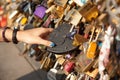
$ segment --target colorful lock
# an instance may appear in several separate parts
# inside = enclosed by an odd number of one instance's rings
[[[25,25],[27,22],[27,18],[25,17],[23,17],[20,22],[22,24],[20,25]]]
[[[6,27],[7,23],[7,16],[2,16],[0,22],[0,27]]]
[[[97,46],[96,42],[91,42],[88,48],[87,53],[87,58],[93,59],[94,57],[95,59],[96,54],[96,50]]]
[[[89,41],[87,39],[82,36],[78,34],[75,34],[74,36],[74,40],[72,44],[75,46],[79,46],[83,43]]]
[[[75,63],[73,62],[68,61],[65,65],[64,67],[64,71],[69,73],[73,70]]]
[[[45,15],[45,11],[47,10],[45,7],[40,5],[41,6],[37,6],[37,8],[35,10],[34,15],[35,15],[40,18],[42,19]]]
[[[99,13],[97,12],[99,12],[96,5],[93,4],[89,2],[85,4],[80,10],[80,14],[84,17],[86,21],[91,21],[92,19],[96,19]]]

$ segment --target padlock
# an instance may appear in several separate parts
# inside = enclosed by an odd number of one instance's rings
[[[6,27],[7,25],[7,17],[8,16],[5,15],[1,16],[0,25],[0,27]]]
[[[70,22],[71,24],[76,26],[77,24],[78,26],[78,22],[79,24],[81,17],[82,19],[82,15],[75,9],[73,15],[72,13]]]
[[[66,14],[64,19],[65,21],[69,21],[71,17],[74,12],[75,9],[73,8],[70,10],[69,10],[67,14]]]
[[[47,8],[41,5],[40,5],[38,6],[37,6],[34,12],[34,16],[35,15],[41,19],[43,19],[44,15],[45,17],[45,12],[47,9]]]
[[[63,15],[64,11],[64,7],[58,6],[56,8],[55,14],[59,17],[57,18],[61,18]]]
[[[71,74],[70,80],[77,80],[77,77],[74,73],[72,76]]]
[[[41,63],[40,68],[41,69],[48,71],[49,71],[50,68],[52,68],[56,60],[55,59],[55,55],[54,57],[53,53],[50,53],[46,52],[43,56],[40,62]]]
[[[47,46],[47,50],[56,54],[63,54],[69,51],[71,51],[77,48],[75,47],[77,46],[73,46],[72,44],[73,40],[67,37],[66,38],[67,34],[71,33],[69,32],[72,26],[70,24],[64,23],[60,25],[56,28],[54,30],[50,35],[49,38],[49,40],[55,43],[56,45],[56,46],[52,48],[48,47]]]
[[[81,15],[76,9],[72,8],[66,15],[64,19],[65,21],[69,21],[72,25],[76,26],[79,22],[82,17]]]
[[[95,68],[97,69],[90,70],[85,73],[86,74],[93,78],[97,78],[96,77],[98,73],[98,68]]]
[[[76,76],[75,72],[71,72],[66,78],[65,80],[77,80],[77,76]]]
[[[94,25],[88,24],[86,22],[85,27],[84,34],[84,38],[88,39],[89,38],[89,34],[93,26]]]
[[[22,1],[19,5],[17,9],[19,12],[23,13],[27,12],[29,8],[28,3],[27,1]]]
[[[96,39],[94,41],[90,42],[88,49],[86,54],[88,58],[92,59],[96,57],[96,52],[97,46],[97,42],[96,42],[101,31],[101,29],[99,29],[97,35],[96,34]],[[92,36],[93,36],[92,34],[91,38],[92,40]]]
[[[34,45],[36,44],[30,46],[30,51],[28,55],[31,57],[32,57],[36,54],[39,49],[38,50],[38,45]]]
[[[47,3],[48,7],[52,6],[54,2],[54,0],[48,0]]]
[[[62,70],[53,69],[49,69],[51,70],[47,73],[47,78],[50,80],[65,80],[66,76]]]
[[[42,50],[41,50],[37,51],[37,53],[35,55],[35,60],[37,61],[41,61],[42,58],[44,53]]]
[[[70,74],[68,73],[72,72],[73,69],[75,65],[75,63],[71,61],[67,61],[65,65],[64,66],[64,70],[66,74]]]
[[[99,23],[106,22],[108,19],[108,15],[106,13],[102,13],[99,17],[98,15],[97,21],[98,19]]]
[[[25,25],[27,22],[27,18],[25,17],[23,17],[20,22],[21,25]]]
[[[82,7],[84,5],[89,1],[87,0],[73,0],[75,3]]]
[[[55,12],[55,8],[56,10],[55,5],[53,5],[44,12],[48,13],[51,12]]]
[[[55,0],[54,3],[58,6],[64,7],[66,4],[68,0]]]
[[[85,25],[85,23],[81,22],[77,25],[79,26],[79,31],[77,32],[81,35],[84,35]]]
[[[99,13],[97,12],[99,12],[97,8],[97,6],[90,2],[87,2],[86,4],[82,6],[82,9],[81,7],[79,11],[80,13],[83,17],[84,17],[86,21],[93,21],[91,20],[96,19]]]
[[[49,27],[50,24],[52,19],[54,18],[54,15],[52,13],[43,24],[42,26],[45,27]]]
[[[65,74],[64,73],[62,69],[62,65],[61,64],[60,65],[58,61],[56,61],[52,69],[52,68],[49,71],[47,75],[48,79],[53,80],[53,79],[50,78],[54,78],[56,80],[56,79],[58,80],[58,79],[61,79],[62,77],[64,77]],[[61,75],[58,76],[58,75],[60,73]],[[53,74],[55,74],[53,75]],[[52,75],[51,74],[52,74]],[[50,76],[51,75],[51,76]],[[63,79],[64,79],[64,78]]]
[[[88,65],[92,63],[92,60],[87,58],[85,52],[84,54],[82,50],[78,56],[76,56],[75,60],[76,58],[76,62],[77,68],[75,69],[79,72],[84,72],[90,69],[88,69],[89,68],[91,67],[87,67]],[[87,68],[86,70],[86,66]],[[92,66],[92,65],[91,64],[91,66]]]
[[[61,65],[63,65],[65,61],[66,60],[62,57],[61,57],[57,59],[58,63]]]
[[[78,34],[75,34],[74,36],[74,40],[72,44],[75,46],[79,46],[83,43],[89,41],[82,36]]]
[[[93,59],[91,58],[95,58],[96,55],[95,54],[97,47],[97,46],[96,42],[91,42],[89,45],[87,52],[87,57]]]

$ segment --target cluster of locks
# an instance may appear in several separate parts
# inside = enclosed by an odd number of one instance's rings
[[[9,13],[9,17],[8,24],[12,29],[13,25],[21,30],[26,30],[38,27],[53,28],[54,28],[53,32],[49,35],[49,40],[55,43],[56,45],[57,46],[51,48],[41,45],[35,45],[37,44],[30,45],[25,43],[24,48],[24,52],[23,50],[22,55],[26,53],[28,50],[28,54],[30,57],[34,57],[36,61],[39,61],[41,65],[40,68],[48,72],[47,76],[49,80],[111,80],[119,80],[120,78],[120,23],[120,19],[119,15],[120,11],[119,3],[120,5],[120,0],[14,0],[10,2],[9,1],[4,5],[5,10]]]

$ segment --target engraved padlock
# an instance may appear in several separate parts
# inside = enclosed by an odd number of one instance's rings
[[[86,21],[90,21],[97,18],[97,17],[99,13],[97,12],[99,12],[97,8],[97,6],[90,2],[87,2],[83,7],[82,5],[82,9],[81,7],[79,11],[80,13],[83,17],[84,17]]]
[[[41,19],[43,19],[44,15],[45,16],[47,8],[41,5],[40,5],[38,6],[37,6],[34,12],[34,16],[35,15]]]
[[[73,45],[75,46],[79,46],[83,43],[89,41],[82,36],[78,34],[75,34],[74,37]]]

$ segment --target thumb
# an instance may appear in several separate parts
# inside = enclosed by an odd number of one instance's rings
[[[55,45],[56,44],[48,40],[40,39],[40,44],[50,47],[54,47]]]

